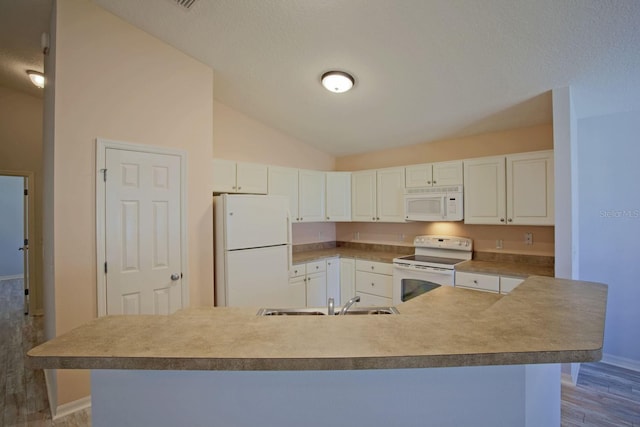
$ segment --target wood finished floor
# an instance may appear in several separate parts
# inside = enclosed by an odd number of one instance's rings
[[[51,419],[43,371],[26,369],[24,365],[24,356],[27,350],[43,341],[43,317],[25,316],[23,312],[23,287],[21,280],[0,280],[0,341],[2,345],[0,352],[0,427],[91,427],[90,411],[82,411],[53,422]],[[582,364],[577,386],[562,384],[562,427],[640,427],[640,373],[601,363]]]
[[[0,350],[0,427],[53,427],[84,427],[91,426],[89,411],[82,411],[52,422],[43,371],[29,369],[24,366],[25,355],[28,350],[43,341],[43,316],[24,316],[24,295],[22,279],[0,280],[0,340],[2,344]]]

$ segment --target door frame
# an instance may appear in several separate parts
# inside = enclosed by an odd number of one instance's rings
[[[189,303],[188,247],[187,206],[187,154],[184,150],[141,144],[139,144],[96,138],[96,167],[95,171],[96,187],[96,263],[97,285],[97,301],[98,317],[106,316],[107,312],[107,282],[104,267],[106,260],[106,184],[103,173],[106,166],[106,149],[116,149],[154,154],[174,155],[180,157],[181,179],[180,223],[181,227],[180,234],[182,274],[183,272],[181,294],[183,307],[188,307]]]
[[[25,314],[29,314],[33,315],[42,313],[36,313],[35,301],[36,301],[35,295],[40,293],[41,289],[36,278],[35,248],[39,248],[39,244],[35,240],[35,198],[34,191],[35,185],[34,172],[28,171],[12,171],[0,169],[0,175],[5,176],[23,177],[27,193],[26,201],[23,196],[23,205],[27,203],[27,206],[23,206],[27,213],[26,223],[28,244],[29,248],[27,252],[28,271],[23,271],[24,285],[29,293],[28,306],[25,306]]]

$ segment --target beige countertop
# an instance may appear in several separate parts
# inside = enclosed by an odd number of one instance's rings
[[[397,306],[400,315],[358,316],[255,316],[257,308],[205,308],[184,310],[169,316],[111,316],[99,318],[28,351],[28,364],[34,368],[73,369],[229,370],[325,370],[406,368],[597,361],[601,359],[607,291],[607,286],[595,283],[531,276],[507,296],[450,287],[442,287]]]

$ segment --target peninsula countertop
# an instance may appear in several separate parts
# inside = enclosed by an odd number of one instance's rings
[[[200,308],[183,310],[169,316],[113,316],[101,317],[30,350],[27,363],[33,368],[74,369],[199,370],[314,370],[387,369],[596,361],[601,360],[607,292],[607,286],[597,283],[532,276],[506,296],[444,286],[397,306],[400,315],[334,316],[256,316],[257,308]]]

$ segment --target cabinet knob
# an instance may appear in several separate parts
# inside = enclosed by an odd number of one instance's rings
[[[242,187],[238,186],[238,190],[241,190],[241,188]]]
[[[327,216],[326,219],[329,220],[330,218],[331,217]]]
[[[508,222],[512,222],[513,221],[510,217],[508,220]]]
[[[427,181],[428,185],[429,184],[433,183],[431,181]]]
[[[437,184],[437,183],[434,179],[433,184]]]
[[[232,186],[232,190],[233,188],[235,191],[236,187],[237,186]]]
[[[378,217],[376,217],[376,220],[380,220],[380,218]]]
[[[374,270],[375,268],[375,266],[371,266],[371,269]]]
[[[500,218],[500,222],[505,222],[505,219],[504,218]]]
[[[375,217],[371,217],[373,218],[371,219],[375,221],[376,218]]]
[[[475,284],[479,283],[477,281],[477,280],[474,279],[473,282]]]

